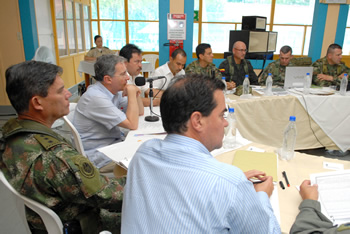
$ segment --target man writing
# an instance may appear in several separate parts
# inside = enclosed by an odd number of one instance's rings
[[[199,44],[196,48],[196,53],[198,60],[194,61],[186,67],[185,72],[187,74],[199,74],[206,75],[213,78],[217,78],[221,80],[221,74],[219,70],[213,63],[213,56],[214,58],[210,44],[202,43],[203,44]]]
[[[34,61],[27,61],[8,68],[6,72],[6,91],[12,105],[18,113],[18,118],[11,119],[3,126],[0,153],[0,167],[10,184],[20,193],[52,209],[60,218],[63,223],[77,222],[83,233],[96,233],[107,229],[114,233],[119,233],[120,227],[120,216],[122,201],[124,179],[108,179],[100,174],[87,158],[79,154],[68,141],[52,131],[51,127],[55,120],[69,113],[69,98],[71,94],[65,87],[61,77],[62,69],[56,65]],[[45,233],[45,227],[39,216],[27,207],[26,216],[32,233]]]
[[[317,60],[311,65],[314,67],[313,74],[313,84],[324,87],[334,85],[340,85],[340,80],[343,78],[344,74],[349,72],[349,68],[341,61],[342,57],[342,47],[337,44],[331,44],[328,48],[326,56],[323,58]]]
[[[280,228],[271,208],[269,197],[273,190],[272,178],[259,171],[250,171],[245,174],[239,169],[233,166],[219,162],[209,153],[213,150],[221,147],[224,134],[224,129],[228,124],[224,117],[226,111],[225,98],[223,93],[224,85],[221,80],[201,75],[185,75],[174,80],[163,94],[160,106],[163,126],[168,134],[164,140],[154,139],[147,141],[138,149],[129,166],[123,203],[122,232],[127,233],[221,233],[225,232],[248,233],[280,233]],[[259,177],[263,182],[255,185],[246,178]]]
[[[247,51],[245,43],[241,41],[237,41],[233,44],[233,48],[232,50],[233,56],[230,56],[224,61],[220,64],[219,69],[223,69],[222,76],[226,77],[227,87],[230,90],[238,86],[242,85],[245,78],[245,74],[249,76],[250,84],[254,85],[258,84],[258,79],[249,60],[246,60],[245,57]]]
[[[186,73],[183,69],[186,63],[186,60],[187,56],[184,50],[183,50],[179,48],[179,49],[174,50],[170,57],[169,62],[159,67],[155,70],[154,75],[155,77],[160,76],[164,76],[167,78],[165,79],[160,79],[153,82],[154,87],[160,90],[165,90],[168,86],[168,85],[175,76],[183,75]]]
[[[102,172],[112,172],[114,168],[115,164],[112,160],[96,149],[119,142],[124,141],[124,136],[120,128],[121,127],[132,130],[138,129],[138,124],[139,116],[143,115],[144,109],[140,95],[140,89],[134,85],[127,84],[129,77],[127,73],[124,58],[116,55],[105,55],[98,58],[94,66],[95,70],[95,78],[97,82],[89,87],[79,100],[74,114],[73,123],[80,135],[86,153],[91,162]]]
[[[279,86],[283,87],[284,85],[285,76],[286,66],[293,66],[293,62],[292,64],[291,61],[293,57],[292,52],[292,48],[286,45],[282,47],[281,46],[279,58],[275,61],[270,63],[264,70],[260,79],[259,82],[260,85],[265,85],[265,83],[269,73],[271,73],[272,74],[273,84]]]

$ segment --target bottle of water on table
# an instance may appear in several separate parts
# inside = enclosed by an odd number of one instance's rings
[[[310,73],[306,73],[305,79],[304,79],[303,94],[307,95],[308,93],[309,95],[311,83]]]
[[[340,88],[340,92],[339,90],[340,95],[345,96],[346,94],[347,87],[348,83],[348,75],[346,74],[345,73],[341,81]]]
[[[283,143],[283,145],[281,151],[281,159],[286,160],[291,160],[294,156],[294,152],[296,139],[297,133],[295,121],[296,120],[295,116],[290,116],[288,125],[287,126],[284,132]]]
[[[266,80],[266,89],[264,95],[267,96],[273,96],[272,87],[273,84],[272,75],[271,73],[268,73],[268,76]]]
[[[228,125],[225,129],[225,135],[223,145],[224,148],[227,149],[234,148],[236,144],[236,121],[234,113],[234,108],[229,108],[229,113],[227,118],[228,124]]]

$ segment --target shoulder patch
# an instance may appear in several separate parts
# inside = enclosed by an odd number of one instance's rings
[[[78,167],[80,171],[80,172],[84,177],[89,178],[93,178],[95,176],[95,172],[94,167],[90,161],[87,158],[83,157],[78,157],[80,158],[76,158],[74,162]]]
[[[78,173],[81,180],[81,188],[87,198],[92,196],[101,190],[104,186],[103,182],[100,179],[100,175],[98,169],[90,162],[88,158],[87,158],[83,156],[79,155],[78,156],[72,157],[72,161],[75,165],[78,170],[77,173]]]
[[[47,150],[48,150],[54,146],[61,144],[62,144],[62,142],[55,138],[51,136],[43,134],[35,134],[35,139]]]

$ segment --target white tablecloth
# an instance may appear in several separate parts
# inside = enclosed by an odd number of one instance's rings
[[[312,118],[336,145],[343,151],[350,149],[350,95],[344,96],[338,94],[328,96],[308,95],[295,95],[298,99],[307,112]]]

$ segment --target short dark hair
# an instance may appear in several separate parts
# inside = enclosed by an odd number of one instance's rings
[[[204,43],[199,44],[196,48],[196,54],[198,59],[199,59],[199,55],[201,54],[203,55],[205,54],[205,50],[208,48],[211,48],[210,44]]]
[[[182,55],[183,57],[187,57],[187,55],[183,49],[179,48],[175,50],[174,50],[171,55],[171,56],[174,60],[178,54]]]
[[[292,55],[292,48],[290,46],[286,45],[282,47],[281,46],[280,52],[282,52],[284,54],[291,52]]]
[[[128,44],[123,47],[122,48],[119,53],[119,55],[125,58],[129,62],[132,57],[133,52],[134,53],[141,54],[142,52],[143,51],[136,46],[137,45],[132,44]]]
[[[62,68],[56,65],[38,61],[30,60],[12,66],[7,69],[5,73],[6,81],[6,91],[9,99],[12,105],[19,115],[29,110],[29,103],[31,98],[36,95],[43,97],[47,97],[49,87],[53,84],[57,76],[62,74],[63,70]]]
[[[331,53],[336,49],[341,49],[342,51],[342,47],[338,44],[333,44],[329,45],[329,46],[327,50],[327,56],[330,52]]]
[[[160,110],[162,118],[163,127],[168,134],[173,133],[181,134],[187,131],[187,127],[186,125],[192,113],[198,111],[204,116],[209,116],[217,104],[214,98],[214,91],[219,90],[224,90],[225,86],[220,79],[214,79],[208,76],[200,74],[186,74],[178,77],[172,80],[168,88],[164,92],[161,98],[160,106]]]
[[[106,75],[113,77],[116,71],[115,68],[116,64],[120,63],[124,63],[126,60],[125,58],[113,54],[109,54],[107,55],[103,55],[97,58],[96,62],[94,65],[95,75],[95,79],[98,81],[103,81],[103,77]]]
[[[94,41],[95,43],[98,38],[103,38],[99,35],[96,35],[94,38]]]

